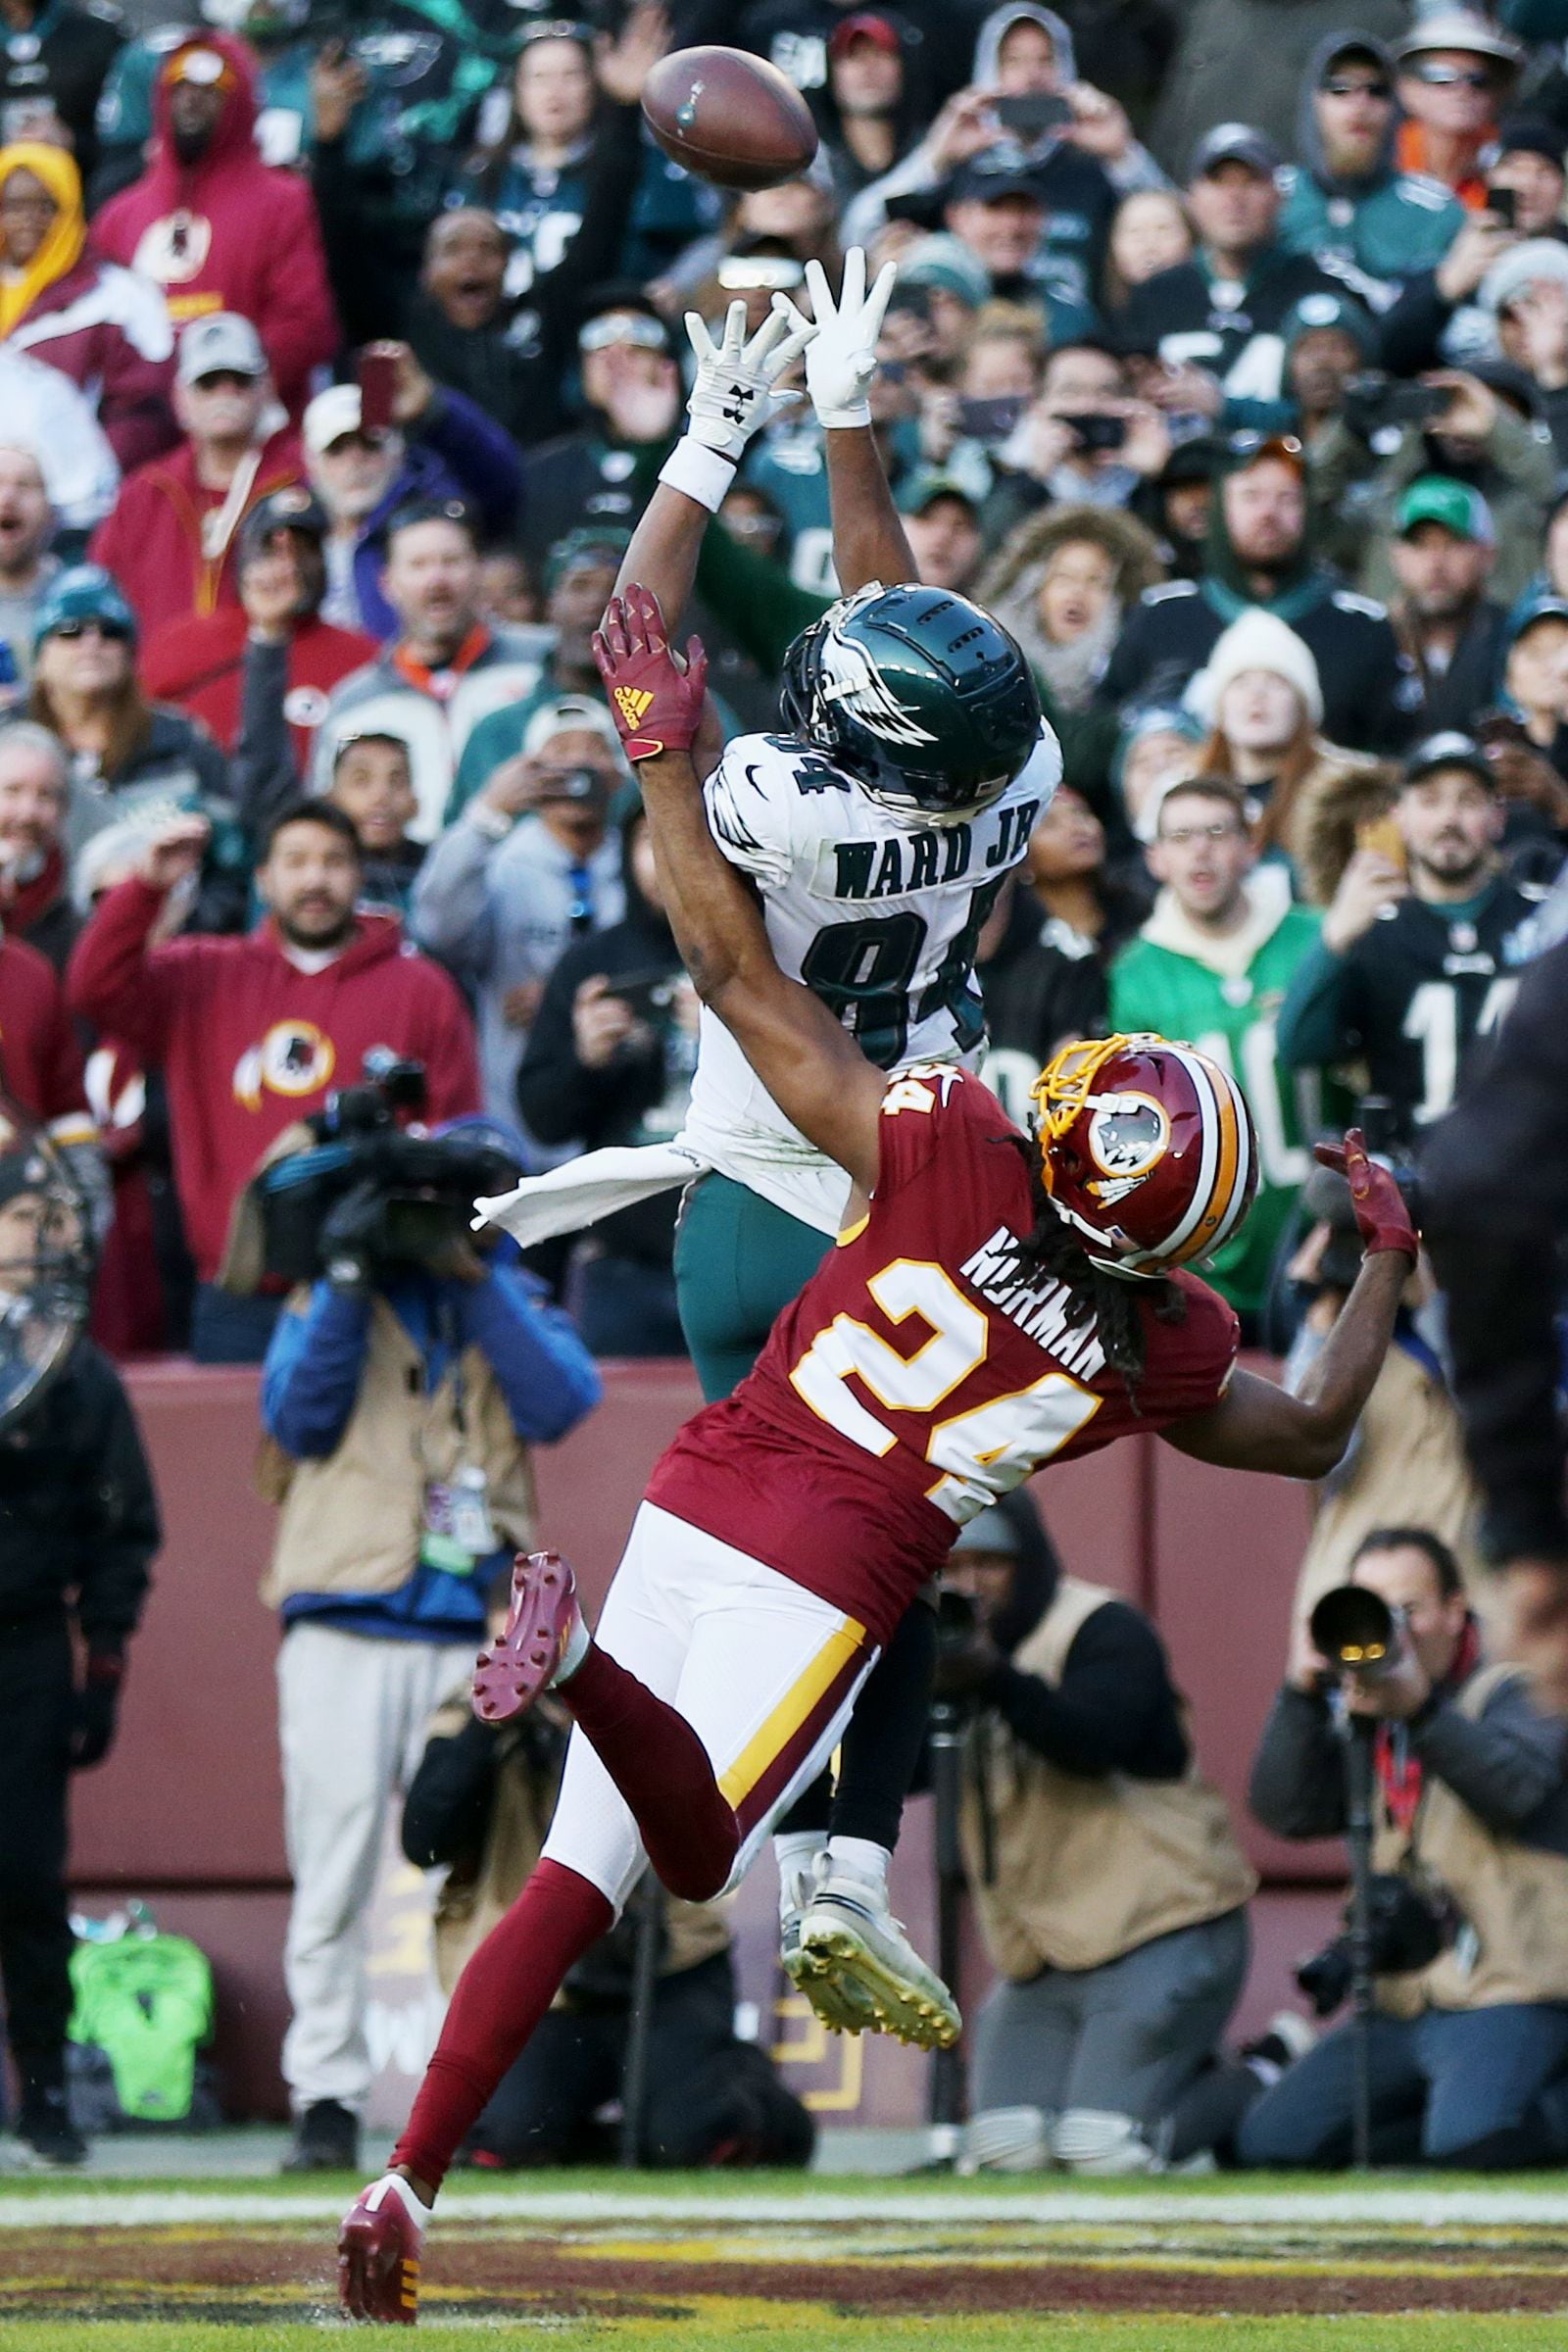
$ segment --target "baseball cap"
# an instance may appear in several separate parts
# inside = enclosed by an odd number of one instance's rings
[[[331,528],[324,509],[305,485],[297,483],[285,486],[263,499],[246,516],[242,527],[241,548],[247,551],[264,544],[279,531],[293,529],[321,541]]]
[[[1207,175],[1226,163],[1241,162],[1262,175],[1272,177],[1282,167],[1284,159],[1272,140],[1259,129],[1241,122],[1227,122],[1213,126],[1199,142],[1193,153],[1188,174],[1190,180]]]
[[[1411,785],[1442,768],[1453,766],[1463,767],[1493,792],[1497,789],[1496,779],[1484,748],[1472,737],[1458,730],[1446,730],[1425,739],[1410,752],[1403,764],[1403,783]],[[1568,621],[1568,605],[1557,608],[1563,619]]]
[[[1289,354],[1306,333],[1323,329],[1340,329],[1350,336],[1364,360],[1370,363],[1377,349],[1376,328],[1369,313],[1352,297],[1321,287],[1301,296],[1286,315],[1280,329]]]
[[[268,359],[253,322],[237,313],[220,312],[191,320],[180,333],[177,379],[180,384],[189,386],[216,372],[233,372],[259,379],[268,373]]]
[[[945,231],[927,235],[899,267],[898,286],[919,289],[939,289],[976,309],[989,298],[990,275],[960,239]]]
[[[1446,476],[1427,475],[1414,480],[1403,493],[1395,509],[1395,533],[1403,538],[1424,522],[1435,522],[1457,537],[1481,545],[1494,545],[1494,531],[1491,511],[1485,498],[1472,486]]]
[[[1359,60],[1375,65],[1385,75],[1392,71],[1391,54],[1380,41],[1363,32],[1349,31],[1335,42],[1323,56],[1318,75],[1317,86],[1322,87],[1340,65],[1349,60]]]
[[[1541,622],[1547,620],[1568,623],[1568,600],[1545,596],[1533,601],[1521,614],[1513,628],[1508,642],[1510,646],[1516,644]]]
[[[363,433],[363,406],[361,388],[357,383],[333,384],[315,396],[305,410],[302,424],[302,437],[308,454],[318,456],[331,449],[335,443],[348,436]],[[384,436],[372,431],[365,434],[367,439],[379,440]]]
[[[856,40],[865,40],[893,55],[902,55],[902,48],[897,29],[887,18],[872,12],[858,12],[845,19],[833,31],[827,45],[829,58],[840,58]]]
[[[972,200],[987,203],[1024,196],[1044,208],[1046,201],[1038,176],[1006,154],[988,151],[963,166],[955,173],[944,191],[944,203]]]
[[[1568,147],[1568,134],[1550,122],[1538,118],[1516,117],[1504,122],[1499,128],[1493,149],[1494,162],[1513,153],[1531,153],[1546,161],[1557,171],[1563,171],[1565,151]]]
[[[528,717],[520,749],[525,757],[535,757],[550,740],[565,731],[586,731],[598,735],[618,752],[619,738],[608,709],[604,704],[585,696],[563,695],[541,705]]]
[[[138,635],[135,613],[112,574],[96,564],[79,564],[61,571],[47,589],[35,612],[33,635],[34,650],[66,623],[95,620],[115,630],[132,644]]]
[[[920,515],[941,497],[960,500],[972,513],[977,511],[978,503],[972,491],[954,475],[931,466],[912,472],[895,493],[895,505],[902,514]]]
[[[547,595],[551,594],[564,574],[579,563],[617,564],[630,543],[631,533],[625,526],[607,523],[599,525],[579,525],[552,545],[547,554],[543,575],[543,585]]]

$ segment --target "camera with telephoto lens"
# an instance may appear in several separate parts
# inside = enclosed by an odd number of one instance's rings
[[[1463,1919],[1450,1899],[1440,1890],[1424,1888],[1402,1875],[1386,1873],[1372,1877],[1369,1898],[1371,1964],[1374,1975],[1405,1975],[1427,1968],[1452,1943]],[[1321,2019],[1339,2008],[1350,1992],[1353,1973],[1351,1938],[1343,1933],[1296,1970],[1296,1982]]]
[[[265,1273],[290,1285],[353,1269],[363,1276],[415,1269],[449,1274],[467,1240],[475,1198],[511,1190],[521,1170],[500,1135],[481,1130],[436,1137],[413,1130],[427,1102],[423,1066],[383,1052],[366,1055],[366,1080],[330,1095],[324,1108],[306,1121],[315,1143],[266,1167],[253,1188],[262,1212]]]
[[[1367,1682],[1379,1682],[1395,1670],[1407,1652],[1406,1612],[1390,1604],[1367,1587],[1348,1584],[1330,1589],[1314,1605],[1308,1623],[1310,1640],[1336,1679],[1350,1673]]]

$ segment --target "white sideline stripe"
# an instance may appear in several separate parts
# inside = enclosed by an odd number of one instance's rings
[[[1376,2189],[1281,2193],[1212,2190],[1176,2194],[1048,2190],[1008,2195],[876,2192],[859,2197],[841,2182],[830,2191],[784,2198],[654,2194],[635,2190],[534,2193],[456,2190],[443,2195],[436,2220],[564,2225],[629,2223],[796,2226],[803,2223],[1027,2223],[1039,2226],[1138,2224],[1363,2225],[1373,2222],[1430,2227],[1568,2225],[1568,2190]],[[198,2194],[181,2190],[7,2195],[0,2183],[0,2230],[173,2227],[200,2223],[336,2223],[344,2212],[343,2198],[261,2192]]]

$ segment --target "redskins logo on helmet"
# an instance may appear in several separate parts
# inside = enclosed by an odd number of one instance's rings
[[[1057,1210],[1092,1246],[1091,1262],[1119,1275],[1152,1279],[1216,1250],[1238,1229],[1250,1204],[1257,1182],[1256,1143],[1248,1106],[1235,1081],[1205,1054],[1149,1033],[1079,1042],[1063,1049],[1044,1070],[1034,1090],[1045,1185]]]

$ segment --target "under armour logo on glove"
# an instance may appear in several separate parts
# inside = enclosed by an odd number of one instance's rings
[[[623,595],[612,597],[593,642],[594,658],[610,697],[611,707],[628,760],[634,762],[669,752],[689,753],[700,726],[706,695],[707,657],[699,639],[689,641],[684,667],[668,643],[662,612],[651,590],[629,583]]]
[[[810,320],[798,320],[792,333],[790,322],[771,315],[748,341],[746,303],[738,300],[730,304],[719,343],[715,344],[698,314],[686,315],[687,331],[698,363],[696,378],[687,402],[692,439],[738,463],[752,434],[770,416],[798,400],[798,393],[775,390],[777,379],[793,366],[816,331]]]

